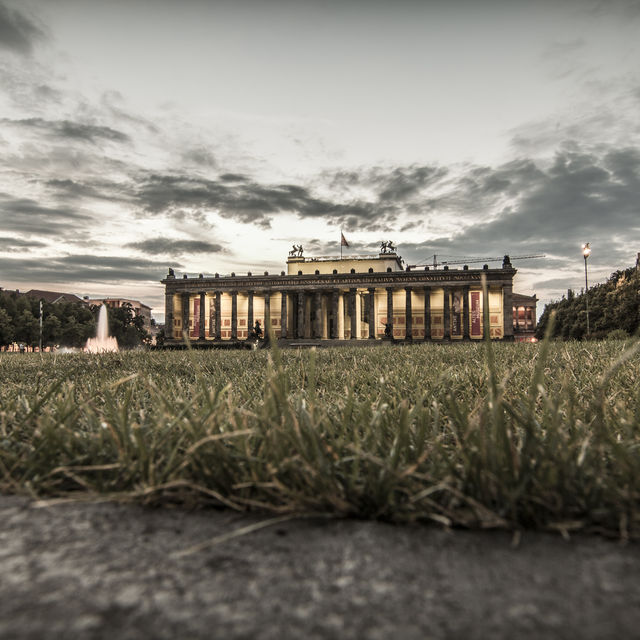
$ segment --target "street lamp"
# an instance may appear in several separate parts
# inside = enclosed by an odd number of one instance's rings
[[[585,273],[585,290],[586,312],[587,336],[588,337],[590,336],[589,313],[588,290],[587,264],[587,260],[589,257],[591,252],[590,243],[584,243],[582,246],[582,251],[584,259]]]

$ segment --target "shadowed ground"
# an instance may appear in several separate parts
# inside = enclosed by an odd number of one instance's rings
[[[451,532],[423,525],[397,526],[364,521],[298,520],[283,522],[186,554],[179,553],[208,540],[266,519],[223,511],[150,510],[131,505],[73,503],[34,509],[26,499],[4,496],[0,498],[0,638],[267,638],[398,638],[589,638],[640,637],[640,547],[580,535],[567,542],[559,536],[525,533],[517,549],[511,546],[512,536],[501,532]]]

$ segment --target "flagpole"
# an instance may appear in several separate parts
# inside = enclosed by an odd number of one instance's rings
[[[342,240],[342,227],[341,229],[341,233],[340,246],[341,255],[340,256],[342,261],[342,249],[343,245]]]

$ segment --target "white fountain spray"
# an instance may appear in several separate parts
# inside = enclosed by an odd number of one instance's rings
[[[104,303],[100,308],[98,320],[96,337],[88,339],[86,344],[85,351],[91,353],[118,352],[118,344],[115,337],[110,337],[108,333],[108,325],[107,308]]]

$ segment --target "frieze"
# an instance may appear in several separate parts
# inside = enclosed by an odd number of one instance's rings
[[[167,291],[177,292],[226,291],[268,290],[324,288],[333,286],[354,288],[383,287],[388,285],[417,287],[437,285],[442,286],[459,286],[479,284],[484,274],[493,285],[511,285],[515,269],[506,270],[449,272],[445,273],[406,272],[363,274],[325,274],[321,276],[297,275],[265,277],[256,278],[244,277],[168,279],[162,281],[167,287]]]

